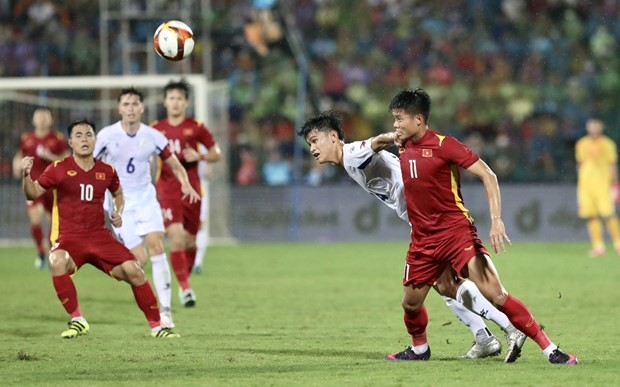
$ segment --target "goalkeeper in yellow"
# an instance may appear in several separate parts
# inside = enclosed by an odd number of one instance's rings
[[[614,245],[615,251],[620,255],[620,227],[618,218],[615,211],[615,203],[618,193],[617,147],[615,141],[603,134],[604,124],[600,118],[590,118],[586,124],[587,135],[577,141],[575,149],[578,182],[577,193],[578,216],[587,221],[587,227],[592,245],[591,256],[595,257],[604,254],[605,248],[603,233],[603,220]]]

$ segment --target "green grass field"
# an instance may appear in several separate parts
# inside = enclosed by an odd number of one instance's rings
[[[48,271],[34,271],[32,247],[0,248],[0,292],[3,296],[0,332],[0,372],[2,385],[89,385],[174,386],[207,385],[280,386],[303,385],[328,386],[391,386],[406,385],[437,386],[474,385],[581,386],[620,385],[617,364],[620,357],[618,313],[620,258],[611,253],[596,259],[588,258],[586,243],[555,243],[537,244],[517,243],[509,252],[494,259],[505,286],[528,305],[554,341],[580,358],[580,366],[551,366],[534,343],[528,339],[521,358],[514,364],[503,364],[503,357],[464,361],[457,358],[469,348],[473,335],[457,321],[434,292],[426,299],[430,317],[428,335],[433,354],[429,362],[385,362],[383,356],[411,344],[403,324],[400,304],[402,270],[406,243],[297,244],[256,244],[209,248],[205,272],[192,278],[199,299],[195,309],[181,309],[174,293],[178,340],[157,340],[150,337],[147,323],[135,305],[129,286],[115,281],[87,265],[74,277],[83,311],[91,326],[91,334],[70,341],[59,338],[66,325],[67,317],[55,295]],[[491,322],[488,327],[499,337],[501,330]]]

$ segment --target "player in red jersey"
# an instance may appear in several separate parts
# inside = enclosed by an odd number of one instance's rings
[[[26,197],[32,201],[49,191],[53,194],[53,209],[51,239],[53,244],[49,259],[54,288],[60,301],[71,318],[68,329],[61,333],[62,338],[72,338],[89,333],[89,324],[83,316],[79,307],[76,289],[71,277],[82,265],[89,263],[118,280],[122,280],[130,284],[137,304],[143,312],[151,328],[152,337],[179,337],[168,328],[162,328],[157,300],[149,283],[135,257],[127,248],[115,239],[110,231],[105,226],[103,205],[106,189],[112,193],[114,207],[111,216],[111,223],[118,228],[122,225],[121,213],[124,205],[124,199],[118,176],[114,168],[110,165],[94,159],[93,154],[95,143],[95,126],[91,122],[84,120],[72,123],[68,129],[69,143],[74,155],[49,165],[37,180],[32,181],[31,174],[34,162],[34,157],[24,157],[21,166],[23,173],[22,187]]]
[[[495,253],[506,252],[505,242],[510,244],[501,215],[500,191],[496,176],[489,166],[467,147],[451,136],[443,135],[428,128],[431,100],[428,94],[422,89],[400,91],[393,99],[389,108],[394,118],[395,139],[399,147],[399,156],[409,220],[412,227],[411,242],[407,255],[403,282],[405,295],[403,299],[404,321],[414,346],[387,356],[387,360],[429,360],[431,353],[426,337],[428,317],[424,304],[425,297],[446,267],[451,266],[456,275],[472,280],[486,298],[505,314],[514,326],[538,344],[551,363],[562,364],[578,364],[577,358],[560,350],[547,336],[524,304],[509,293],[502,285],[498,274],[486,249],[478,237],[471,215],[464,204],[460,189],[460,169],[466,169],[481,179],[486,190],[491,216],[490,239]],[[521,353],[510,342],[505,362],[513,362]],[[468,296],[467,291],[460,291],[450,296],[465,304]]]
[[[57,160],[61,160],[69,155],[64,137],[61,133],[52,130],[53,120],[51,111],[47,108],[42,107],[35,110],[32,118],[33,130],[22,135],[20,140],[20,144],[13,160],[13,170],[15,178],[21,178],[22,173],[21,162],[24,157],[33,157],[33,166],[30,174],[35,181],[49,164]],[[35,268],[40,269],[44,268],[46,264],[43,231],[42,223],[46,213],[50,217],[52,206],[52,194],[48,192],[35,200],[27,201],[27,211],[30,223],[32,237],[36,244],[38,255],[35,261]]]
[[[160,163],[160,173],[156,186],[159,200],[162,210],[166,231],[170,239],[170,254],[171,262],[181,289],[180,294],[181,303],[187,307],[194,306],[196,301],[195,293],[191,289],[189,278],[193,267],[196,255],[196,236],[200,227],[201,202],[191,203],[183,199],[179,183],[170,167],[164,163]],[[168,83],[164,89],[164,106],[167,112],[167,118],[155,122],[150,125],[168,138],[170,150],[175,154],[185,168],[191,185],[197,192],[201,192],[200,180],[198,166],[199,161],[205,161],[209,163],[217,162],[221,157],[221,150],[211,133],[202,123],[186,116],[186,111],[188,106],[189,86],[183,81]],[[207,149],[207,153],[200,153],[199,148],[201,144]],[[206,192],[202,192],[203,200],[207,200],[204,196]]]

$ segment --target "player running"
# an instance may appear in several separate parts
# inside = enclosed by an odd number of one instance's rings
[[[152,336],[158,338],[170,338],[179,337],[171,329],[162,327],[157,301],[151,287],[135,257],[129,250],[115,239],[105,225],[103,206],[106,190],[111,191],[113,198],[113,206],[111,214],[111,223],[118,228],[122,225],[121,215],[124,203],[123,193],[116,170],[110,165],[94,159],[93,154],[95,143],[95,125],[85,120],[72,123],[68,129],[69,145],[73,151],[73,155],[50,165],[34,182],[30,176],[34,163],[34,157],[26,157],[22,159],[23,178],[22,183],[25,196],[32,201],[48,192],[52,192],[54,200],[51,240],[53,244],[49,258],[53,284],[58,297],[71,319],[66,330],[61,333],[62,338],[73,338],[89,333],[90,328],[80,309],[76,288],[71,277],[84,264],[89,263],[114,278],[130,284],[137,304],[144,314],[151,328]]]
[[[183,200],[180,185],[172,170],[168,165],[161,163],[160,174],[156,185],[158,196],[162,209],[166,230],[170,239],[170,256],[172,265],[180,287],[179,295],[180,301],[185,307],[193,307],[196,302],[196,296],[190,285],[190,277],[196,256],[196,237],[201,225],[201,206],[202,201],[208,201],[208,197],[203,196],[203,200],[192,203]],[[198,167],[200,161],[211,163],[219,161],[221,157],[221,150],[210,132],[203,123],[186,116],[186,111],[188,107],[189,87],[184,81],[168,83],[164,89],[164,104],[167,114],[166,118],[155,122],[151,125],[168,139],[170,150],[179,160],[187,172],[191,186],[198,192],[207,193],[201,189]],[[207,152],[200,152],[200,146],[206,148]]]
[[[305,139],[310,146],[310,151],[319,163],[330,163],[343,167],[349,176],[363,188],[396,212],[401,219],[408,222],[399,161],[395,155],[385,150],[395,144],[393,134],[383,134],[364,141],[345,143],[341,117],[337,113],[329,111],[311,118],[304,123],[298,134]],[[473,282],[455,278],[448,269],[437,283],[436,290],[441,294],[453,294],[452,298],[442,296],[448,307],[465,326],[469,327],[475,339],[473,345],[463,358],[481,358],[498,355],[501,351],[501,343],[489,330],[484,322],[478,314],[483,314],[485,318],[494,321],[504,330],[508,344],[506,361],[514,361],[519,355],[526,337],[510,324],[506,316],[490,304],[481,294]],[[469,295],[469,310],[459,301],[454,299],[459,292]]]
[[[35,110],[32,118],[33,130],[21,136],[19,148],[13,160],[13,170],[15,178],[22,178],[22,159],[27,156],[33,158],[33,165],[30,174],[32,179],[36,180],[49,164],[55,161],[63,159],[69,155],[63,134],[52,129],[53,121],[52,113],[48,108],[40,107]],[[51,192],[48,192],[34,200],[27,200],[27,211],[31,228],[31,234],[37,248],[38,255],[35,261],[35,269],[43,269],[46,265],[44,241],[42,225],[45,214],[49,219],[52,210],[53,200]]]
[[[141,116],[144,110],[142,93],[133,88],[122,89],[118,99],[118,107],[121,120],[104,128],[99,132],[95,148],[95,157],[113,165],[116,169],[125,193],[126,204],[123,225],[114,229],[119,238],[134,254],[142,266],[146,265],[147,255],[143,243],[145,241],[151,261],[154,283],[161,307],[163,321],[166,326],[174,327],[171,310],[171,274],[164,247],[164,227],[161,209],[151,177],[150,160],[153,155],[158,155],[169,165],[180,184],[178,188],[182,193],[182,197],[192,203],[199,201],[200,197],[190,184],[185,170],[177,158],[170,150],[167,139],[155,129],[140,122]]]
[[[431,286],[448,267],[459,275],[472,280],[487,300],[504,313],[515,327],[537,343],[550,362],[556,364],[578,364],[576,356],[564,352],[548,338],[526,306],[504,288],[488,252],[478,237],[473,219],[465,206],[460,190],[460,169],[465,169],[478,177],[483,182],[489,204],[491,224],[489,237],[495,253],[502,253],[506,251],[505,243],[510,244],[501,215],[501,198],[497,177],[487,164],[468,148],[453,137],[430,130],[427,124],[431,108],[431,97],[422,89],[400,91],[392,100],[389,107],[394,120],[394,131],[392,135],[399,147],[399,158],[409,221],[412,226],[411,241],[407,254],[403,285],[405,294],[402,303],[406,328],[414,344],[401,352],[388,355],[385,359],[406,360],[429,360],[431,353],[426,337],[428,318],[424,303]],[[457,293],[457,299],[461,301],[470,294]]]

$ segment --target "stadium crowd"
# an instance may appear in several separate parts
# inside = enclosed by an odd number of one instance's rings
[[[584,2],[573,0],[455,0],[447,3],[410,0],[294,0],[286,2],[271,0],[211,0],[211,14],[199,15],[189,23],[199,32],[207,22],[211,35],[213,79],[229,79],[231,89],[229,133],[232,181],[240,185],[262,184],[275,185],[289,184],[297,175],[292,166],[295,130],[297,67],[286,37],[292,29],[302,37],[310,65],[309,112],[333,108],[345,114],[348,140],[362,139],[392,128],[388,109],[389,98],[400,88],[422,86],[432,95],[434,103],[430,121],[431,127],[459,138],[490,163],[502,181],[575,181],[574,142],[585,133],[585,120],[595,114],[607,122],[607,135],[619,141],[618,119],[620,82],[618,44],[620,37],[620,0]],[[98,6],[84,7],[73,1],[28,0],[0,0],[0,76],[99,74]],[[317,165],[307,154],[303,177],[308,185],[345,180],[339,169]],[[152,24],[137,23],[136,31],[147,36]],[[110,66],[112,73],[120,72],[119,64]],[[131,71],[145,71],[138,62]],[[284,23],[287,15],[294,23]],[[139,8],[145,2],[134,1]]]

